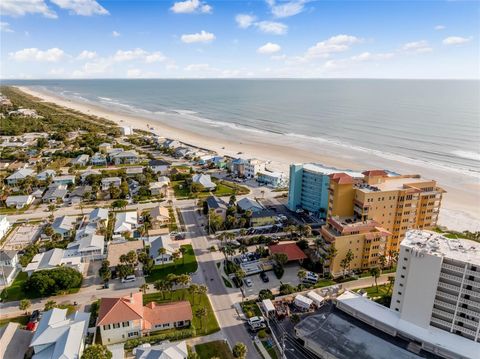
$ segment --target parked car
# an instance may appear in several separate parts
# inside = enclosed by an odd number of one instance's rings
[[[251,279],[250,278],[246,278],[245,280],[244,278],[244,281],[247,287],[252,287],[253,285],[253,283]]]
[[[135,275],[130,275],[128,276],[127,276],[121,279],[121,282],[124,283],[132,282],[136,281],[136,279]]]
[[[29,317],[29,322],[33,322],[34,323],[38,322],[41,318],[41,314],[39,310],[34,310],[31,314],[30,319]]]
[[[266,327],[265,319],[263,317],[256,316],[249,318],[248,323],[248,324],[253,331],[258,330]]]
[[[265,272],[261,272],[260,275],[260,277],[264,283],[265,283],[269,282],[269,278],[267,274]]]

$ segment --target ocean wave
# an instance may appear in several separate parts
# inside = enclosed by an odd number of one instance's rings
[[[98,96],[98,99],[102,100],[107,101],[113,102],[114,100],[110,98],[106,97],[102,97]]]
[[[452,151],[451,153],[458,157],[460,157],[466,159],[470,159],[476,161],[480,161],[480,153],[471,151],[459,150],[454,150],[456,151]]]

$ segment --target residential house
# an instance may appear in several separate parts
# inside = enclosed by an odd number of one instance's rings
[[[87,165],[89,161],[90,157],[89,155],[85,154],[81,154],[70,163],[74,166],[76,165],[82,167]]]
[[[173,262],[173,258],[172,253],[179,251],[179,245],[173,244],[171,239],[169,235],[165,236],[160,236],[153,238],[149,238],[150,246],[150,257],[154,260],[156,265],[162,264],[169,263]],[[160,254],[159,251],[162,247],[166,250],[165,254]]]
[[[230,165],[230,169],[233,174],[238,177],[255,178],[259,172],[265,171],[265,161],[260,160],[256,159],[246,159],[238,158],[231,161]]]
[[[97,176],[101,175],[101,172],[97,170],[94,170],[90,169],[81,173],[80,178],[81,182],[84,183],[88,177],[88,176],[93,175]]]
[[[19,267],[11,266],[0,266],[0,286],[9,286],[14,280],[18,273],[19,273],[20,269]]]
[[[216,186],[216,184],[212,182],[210,175],[206,174],[196,174],[192,176],[192,183],[194,183],[202,185],[205,189],[211,191],[211,190],[215,190]]]
[[[27,266],[24,270],[30,277],[33,272],[41,270],[49,270],[55,268],[59,266],[65,266],[73,268],[81,273],[83,272],[84,266],[81,262],[81,257],[68,257],[66,251],[59,248],[55,248],[48,251],[40,253],[35,255],[32,260]]]
[[[168,140],[164,141],[163,146],[165,148],[173,149],[181,146],[182,145],[179,141],[175,140],[167,139]]]
[[[160,160],[150,160],[148,164],[148,167],[154,172],[158,174],[164,175],[168,173],[169,169],[170,169],[171,163],[162,159],[158,159]]]
[[[189,355],[186,343],[187,342],[183,341],[172,343],[169,340],[161,342],[161,344],[152,346],[148,345],[141,345],[133,349],[133,355],[135,355],[135,359],[187,359]]]
[[[0,329],[0,358],[11,359],[24,359],[24,356],[27,351],[31,341],[33,334],[33,332],[19,328],[20,324],[14,322],[10,322],[1,328]]]
[[[0,215],[0,240],[7,234],[11,227],[12,226],[7,217],[7,216]]]
[[[252,227],[257,227],[262,226],[271,225],[275,224],[276,213],[274,211],[270,210],[263,210],[261,211],[253,212],[251,217],[250,219],[250,223]]]
[[[252,213],[264,211],[265,207],[255,200],[247,197],[238,200],[237,202],[237,206],[243,211],[251,211]]]
[[[185,157],[190,155],[194,153],[194,152],[191,148],[187,147],[178,147],[180,148],[176,148],[174,152],[174,157],[179,158]]]
[[[75,228],[76,221],[75,217],[63,216],[59,217],[57,217],[52,224],[52,228],[54,232],[59,234],[64,238],[68,237],[72,235]]]
[[[153,229],[157,229],[164,225],[166,225],[171,222],[170,221],[169,209],[167,207],[161,206],[157,206],[153,208],[152,208],[149,213],[150,214],[152,227]]]
[[[101,187],[102,191],[106,191],[109,190],[110,186],[113,185],[114,187],[118,187],[121,185],[121,181],[122,181],[120,177],[106,177],[108,178],[103,178],[101,181]]]
[[[192,309],[189,301],[181,301],[162,304],[157,304],[153,302],[143,306],[143,292],[137,292],[120,298],[102,298],[100,302],[97,322],[97,326],[100,330],[101,342],[105,345],[122,342],[132,338],[136,338],[153,331],[166,329],[188,327],[193,319]]]
[[[105,143],[107,142],[100,144],[99,147],[99,151],[103,153],[107,153],[112,147],[112,144],[110,143]]]
[[[96,208],[91,212],[90,213],[88,221],[91,223],[102,223],[105,227],[107,226],[108,218],[108,213],[109,213],[108,209],[102,208]]]
[[[136,151],[132,150],[128,150],[130,151],[124,151],[113,154],[109,154],[112,161],[115,165],[126,164],[135,164],[139,162],[139,155]]]
[[[93,233],[89,233],[88,229],[77,234],[75,241],[68,244],[67,249],[67,256],[79,256],[85,258],[95,259],[99,259],[103,258],[105,247],[105,239],[103,235]]]
[[[133,135],[133,131],[132,127],[128,126],[122,126],[120,127],[122,135],[125,136]]]
[[[31,195],[16,195],[14,196],[8,196],[6,200],[6,206],[9,207],[14,207],[18,209],[21,209],[26,207],[31,204],[34,200],[34,197]]]
[[[129,212],[123,212],[117,213],[115,221],[114,230],[114,235],[120,235],[126,233],[131,233],[137,228],[138,224],[138,219],[136,210]]]
[[[208,196],[206,200],[207,205],[209,213],[212,209],[213,210],[215,214],[219,215],[224,220],[226,219],[226,215],[228,207],[227,203],[221,199],[215,196]]]
[[[44,195],[43,193],[42,201],[45,203],[56,203],[59,201],[64,202],[68,194],[67,185],[58,184],[52,183],[48,188]]]
[[[44,189],[45,188],[40,188],[38,189],[37,189],[31,194],[34,198],[35,199],[41,199],[43,197]]]
[[[52,308],[51,310],[44,312],[29,346],[33,349],[33,355],[32,359],[76,359],[81,357],[84,349],[84,344],[87,333],[90,317],[90,313],[80,312],[76,312],[70,317],[67,316],[67,309]]]
[[[9,111],[8,114],[11,116],[17,116],[30,117],[37,118],[42,117],[37,114],[36,110],[32,109],[19,108],[19,109],[13,111]]]
[[[34,174],[34,170],[27,168],[21,168],[14,173],[8,177],[6,179],[8,185],[13,186],[24,180],[28,177],[33,175]]]
[[[300,249],[296,242],[281,242],[277,244],[272,244],[268,246],[271,255],[278,253],[282,253],[286,255],[288,259],[288,262],[297,261],[303,262],[302,261],[307,258],[306,254]]]
[[[80,203],[85,199],[89,199],[84,197],[87,195],[92,193],[92,186],[86,185],[84,186],[79,186],[68,195],[68,202],[71,204],[76,204]]]
[[[278,188],[286,185],[286,180],[285,176],[283,172],[258,171],[257,176],[257,180],[258,182],[274,188]]]
[[[41,172],[36,176],[38,180],[42,181],[46,181],[49,178],[54,178],[52,177],[56,176],[56,171],[49,169],[48,169]]]
[[[133,177],[137,175],[143,174],[143,167],[139,166],[137,167],[129,167],[125,169],[125,171],[127,176]]]
[[[103,153],[97,152],[91,157],[90,162],[93,166],[106,166],[107,164],[107,159],[105,155]]]
[[[8,266],[17,267],[18,265],[18,252],[14,250],[0,250],[0,266]]]
[[[169,181],[168,177],[162,176],[161,178],[166,180],[159,181],[157,182],[153,182],[149,183],[149,189],[151,193],[151,195],[161,195],[166,196],[168,189]]]
[[[62,185],[66,185],[75,184],[75,176],[73,175],[63,175],[61,176],[56,176],[52,178],[52,183]]]

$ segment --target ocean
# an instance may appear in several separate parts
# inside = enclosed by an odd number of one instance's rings
[[[212,129],[221,136],[259,136],[282,135],[288,143],[302,142],[326,144],[354,151],[361,151],[409,163],[414,161],[476,176],[480,175],[480,82],[473,80],[381,80],[355,79],[266,79],[132,80],[103,80],[48,80],[3,82],[31,87],[78,101],[90,102],[122,113],[133,114],[164,122],[175,127],[187,126],[195,131],[212,135]]]

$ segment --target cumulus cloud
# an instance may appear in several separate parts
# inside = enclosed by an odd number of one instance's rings
[[[281,50],[281,46],[277,44],[269,42],[265,44],[257,49],[257,53],[261,54],[265,54],[267,55],[276,53],[280,51]]]
[[[257,26],[259,30],[265,33],[273,34],[278,35],[282,35],[286,33],[288,29],[287,25],[284,24],[279,22],[267,21],[261,21],[254,24]]]
[[[109,71],[113,63],[108,59],[103,58],[99,58],[94,61],[88,62],[83,65],[81,69],[73,72],[72,77],[80,77],[78,78],[96,76],[105,74]]]
[[[187,0],[185,1],[175,2],[171,8],[170,9],[172,12],[177,13],[201,13],[208,14],[212,12],[212,7],[204,2],[202,2],[198,0]]]
[[[44,0],[2,0],[0,3],[0,13],[5,16],[20,17],[29,14],[40,14],[48,18],[57,18],[57,14],[47,6]]]
[[[112,36],[115,37],[119,37],[121,34],[118,32],[114,30],[113,32],[112,30]]]
[[[130,61],[139,59],[143,59],[147,56],[147,52],[142,49],[138,48],[136,49],[123,51],[125,50],[118,50],[113,56],[113,60],[117,62]]]
[[[256,17],[248,14],[238,14],[237,16],[236,14],[235,20],[237,24],[240,28],[247,28],[253,25],[256,19]]]
[[[69,10],[73,14],[84,16],[101,15],[107,15],[110,13],[95,0],[49,0],[54,4],[65,10]]]
[[[52,48],[44,51],[37,48],[28,48],[14,52],[9,53],[9,57],[17,61],[28,61],[51,62],[57,62],[64,58],[66,55],[64,51],[58,48]]]
[[[189,34],[185,34],[181,36],[181,41],[185,43],[207,43],[212,41],[216,38],[214,34],[203,30],[199,33]]]
[[[434,30],[438,31],[443,30],[447,27],[443,25],[436,25],[434,28]]]
[[[77,57],[77,60],[89,60],[93,59],[97,57],[97,53],[94,51],[83,50]]]
[[[10,28],[10,24],[7,22],[0,22],[0,31],[3,32],[13,33],[14,31]]]
[[[308,49],[305,55],[306,58],[309,59],[327,57],[332,53],[344,52],[350,49],[351,45],[358,43],[362,41],[361,39],[355,36],[343,34],[338,34],[340,35],[333,36],[326,40],[317,43],[313,46]]]
[[[430,46],[428,42],[425,40],[421,40],[419,41],[409,42],[403,45],[402,48],[403,51],[411,53],[425,53],[430,52],[433,50]]]
[[[167,57],[160,52],[158,51],[153,53],[152,53],[145,56],[145,62],[148,63],[165,62],[163,61],[167,60]]]
[[[385,60],[390,59],[394,57],[394,53],[377,53],[363,52],[363,53],[351,57],[351,60],[359,62],[368,61],[372,61]]]
[[[444,45],[458,45],[466,43],[470,41],[471,41],[472,37],[468,38],[457,36],[451,36],[444,39],[443,42]]]
[[[278,18],[283,18],[293,16],[298,14],[303,11],[305,6],[306,0],[301,0],[289,1],[278,3],[274,0],[267,0],[267,4],[268,4],[273,15]]]

